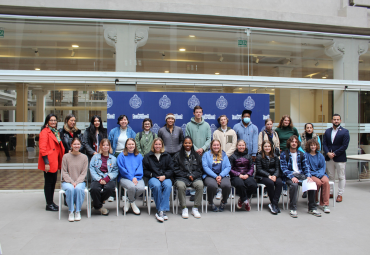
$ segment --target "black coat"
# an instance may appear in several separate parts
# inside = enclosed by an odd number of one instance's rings
[[[77,130],[76,132],[73,132],[73,137],[71,136],[69,132],[64,129],[64,127],[60,129],[59,128],[60,137],[62,142],[65,149],[65,154],[70,152],[69,151],[71,150],[71,143],[74,137],[78,137],[81,141],[81,145],[80,152],[84,152],[84,147],[82,143],[83,136],[81,130]]]
[[[90,137],[88,128],[87,128],[84,133],[83,136],[83,144],[87,157],[88,155],[89,160],[91,159],[95,151],[93,147],[93,139]],[[103,128],[103,132],[98,134],[99,140],[99,144],[101,140],[105,138],[108,138],[107,133],[107,129]]]
[[[276,156],[273,158],[268,159],[266,158],[262,158],[262,154],[259,154],[256,158],[256,174],[255,178],[257,179],[261,179],[263,177],[275,176],[278,177],[280,176],[280,161],[278,157]]]
[[[164,175],[167,179],[171,179],[173,176],[173,171],[174,167],[172,159],[169,153],[165,152],[163,152],[160,156],[159,161],[157,158],[154,153],[154,152],[151,151],[145,155],[143,161],[143,166],[144,176],[148,178],[163,176]]]
[[[192,153],[188,156],[190,157],[185,156],[184,158],[184,162],[181,163],[180,155],[181,151],[177,153],[176,153],[173,158],[174,166],[174,175],[175,181],[178,180],[182,181],[188,186],[193,182],[189,180],[189,176],[193,176],[193,181],[200,180],[202,179],[203,170],[201,157],[197,157]]]

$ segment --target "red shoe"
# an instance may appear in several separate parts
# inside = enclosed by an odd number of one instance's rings
[[[250,211],[251,209],[251,207],[248,200],[248,203],[244,203],[244,206],[246,211]]]
[[[239,197],[239,199],[237,204],[237,208],[240,209],[242,208],[243,203]]]

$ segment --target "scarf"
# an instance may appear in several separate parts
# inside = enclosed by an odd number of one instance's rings
[[[57,139],[58,143],[62,142],[61,141],[58,130],[49,126],[50,130],[53,132]]]
[[[311,139],[313,139],[317,141],[318,141],[318,137],[316,133],[314,133],[314,132],[310,135],[305,132],[304,131],[301,135],[301,147],[305,152],[305,146],[307,141]],[[316,148],[319,150],[320,150],[320,148]]]

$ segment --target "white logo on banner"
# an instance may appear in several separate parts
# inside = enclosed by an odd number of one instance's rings
[[[176,120],[179,119],[183,119],[183,114],[179,115],[180,114],[174,114]]]
[[[168,95],[163,95],[162,99],[161,97],[159,101],[159,106],[163,109],[168,109],[171,105],[171,100],[166,96]]]
[[[192,109],[194,109],[194,107],[200,105],[200,102],[198,98],[194,95],[192,95],[192,96],[188,101],[188,106]]]
[[[248,98],[244,101],[244,105],[245,109],[250,110],[252,110],[255,106],[255,101],[250,97],[252,96],[248,96]]]
[[[142,100],[135,94],[129,101],[130,106],[135,109],[139,108],[142,104]]]
[[[135,119],[142,119],[149,118],[149,114],[132,114],[132,118]]]
[[[269,119],[270,117],[270,115],[263,115],[263,120]]]
[[[186,124],[183,124],[181,127],[181,128],[183,132],[184,138],[186,135]]]
[[[215,120],[216,119],[216,115],[214,114],[215,115],[209,114],[204,114],[203,117],[204,119]]]
[[[158,132],[160,128],[157,123],[154,123],[153,127],[150,129],[151,131],[157,134],[158,134]]]
[[[228,104],[228,101],[222,96],[221,95],[219,99],[217,99],[216,104],[217,108],[222,110],[227,108]]]
[[[237,115],[232,115],[232,120],[240,120],[241,118],[241,114],[235,114]]]
[[[115,114],[111,114],[107,113],[107,119],[115,119]]]
[[[213,136],[214,131],[218,130],[217,129],[217,127],[213,124],[211,124],[210,129],[211,127],[212,138]]]
[[[113,99],[110,97],[109,96],[107,93],[107,108],[110,108],[113,104]]]

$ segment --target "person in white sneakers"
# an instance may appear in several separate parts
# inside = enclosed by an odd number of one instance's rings
[[[71,222],[76,221],[81,221],[81,216],[80,212],[84,199],[85,195],[84,191],[86,186],[86,179],[88,164],[88,160],[87,156],[79,152],[81,145],[81,141],[78,137],[74,137],[71,143],[71,152],[64,155],[62,161],[61,173],[62,175],[62,188],[65,192],[66,196],[66,201],[68,205],[69,209],[69,216],[68,220]]]
[[[139,152],[137,148],[135,140],[132,138],[127,138],[123,152],[118,155],[117,162],[119,173],[118,179],[120,183],[123,188],[127,189],[128,203],[126,198],[125,202],[125,206],[123,208],[124,215],[131,208],[134,214],[139,215],[140,211],[135,202],[137,197],[142,194],[145,190],[145,185],[143,179],[143,168],[142,163],[143,157]]]
[[[188,209],[186,206],[186,187],[193,187],[195,190],[195,194],[194,205],[191,214],[196,218],[201,218],[198,208],[200,207],[202,202],[203,186],[202,176],[203,172],[202,162],[201,158],[198,153],[195,152],[192,139],[188,135],[184,140],[182,147],[179,152],[175,154],[173,158],[174,164],[174,173],[175,185],[178,190],[178,198],[180,202],[180,206],[182,209],[182,216],[184,219],[188,219]]]

